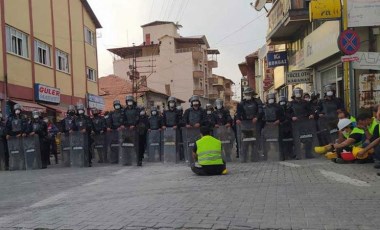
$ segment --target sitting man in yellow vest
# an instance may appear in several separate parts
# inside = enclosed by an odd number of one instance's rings
[[[341,132],[345,135],[349,134],[346,140],[341,143],[337,143],[332,145],[338,154],[338,158],[335,159],[335,163],[344,163],[348,162],[341,158],[341,155],[343,150],[350,152],[352,151],[352,147],[365,147],[369,142],[371,136],[368,132],[368,126],[372,123],[372,118],[371,114],[365,113],[360,113],[357,118],[357,127],[353,127],[352,122],[344,125],[338,123],[339,128]],[[368,163],[373,162],[373,158],[357,159],[353,160],[357,163]],[[338,122],[342,123],[343,119]]]
[[[221,141],[211,136],[211,131],[209,127],[202,126],[200,129],[201,135],[201,139],[197,140],[194,146],[193,152],[193,156],[195,163],[191,167],[193,172],[199,175],[222,175],[227,174],[227,171],[225,162],[222,158],[222,145]]]

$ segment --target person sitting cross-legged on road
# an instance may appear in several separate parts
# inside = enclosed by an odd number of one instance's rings
[[[191,168],[194,173],[198,175],[222,175],[227,174],[226,164],[222,158],[222,146],[221,141],[215,138],[210,135],[211,131],[209,127],[203,125],[200,129],[201,135],[201,139],[197,140],[194,147],[193,154],[193,158],[196,163],[192,164]]]

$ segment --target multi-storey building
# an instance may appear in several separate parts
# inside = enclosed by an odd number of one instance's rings
[[[124,78],[129,79],[128,73],[135,64],[139,77],[139,86],[146,82],[148,87],[153,89],[186,101],[193,95],[197,95],[201,96],[203,102],[207,102],[209,97],[209,80],[212,76],[212,70],[218,67],[217,55],[219,51],[211,48],[205,36],[199,36],[183,37],[177,32],[181,26],[172,22],[160,21],[156,21],[142,26],[144,41],[139,45],[128,47],[110,49],[109,51],[115,54],[114,65],[114,74]],[[185,104],[185,107],[189,105]]]
[[[97,74],[98,70],[98,64],[96,42],[96,29],[101,28],[99,21],[86,0],[0,0],[0,49],[1,53],[0,70],[0,102],[3,110],[9,105],[8,109],[15,103],[23,104],[24,110],[29,111],[36,109],[46,112],[55,118],[56,112],[64,112],[69,104],[85,103],[87,98],[88,102],[93,106],[101,105],[101,101],[97,100],[98,90]]]
[[[232,90],[232,86],[234,83],[233,81],[222,76],[217,75],[213,74],[211,78],[208,79],[209,99],[211,104],[214,104],[215,100],[219,98],[223,100],[224,102],[224,106],[229,109],[231,109],[233,104],[232,101],[232,96],[234,95]]]

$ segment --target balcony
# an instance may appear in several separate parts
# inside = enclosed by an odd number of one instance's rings
[[[198,88],[194,88],[193,93],[193,95],[203,96],[204,94],[204,89]]]
[[[195,60],[202,60],[203,58],[203,53],[201,48],[199,47],[191,47],[189,48],[184,48],[176,49],[176,53],[183,53],[192,52],[192,58]]]
[[[193,72],[193,77],[199,79],[201,78],[202,80],[204,77],[204,71],[200,70],[196,70],[194,71]]]
[[[209,60],[208,63],[208,67],[211,68],[217,68],[218,66],[218,62],[215,60]]]
[[[309,22],[309,13],[308,6],[304,0],[277,0],[271,9],[268,14],[268,30],[266,39],[271,45],[278,44],[282,44],[286,42],[294,40],[302,26],[306,26]]]
[[[224,83],[222,78],[213,78],[212,86],[217,87],[224,88]]]
[[[209,99],[215,99],[219,98],[219,92],[216,90],[215,89],[211,89],[210,91],[209,89]]]
[[[233,96],[233,93],[231,89],[230,88],[226,88],[224,92],[225,96]]]

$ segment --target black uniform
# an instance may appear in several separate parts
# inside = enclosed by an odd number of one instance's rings
[[[325,117],[327,117],[335,119],[337,118],[337,110],[340,109],[340,110],[344,110],[344,105],[343,101],[339,98],[333,97],[330,99],[326,98],[326,99],[321,100],[318,105],[319,109],[319,114],[324,114]]]
[[[106,131],[107,127],[106,119],[103,117],[98,115],[94,115],[94,117],[92,119],[92,131],[97,135],[98,135]]]
[[[207,112],[206,110],[205,120],[204,120],[202,125],[205,126],[209,127],[212,131],[215,126],[217,122],[217,120],[215,115],[212,111],[211,114],[207,114]]]
[[[108,127],[109,128],[113,130],[115,130],[119,128],[121,126],[125,124],[125,118],[124,111],[121,109],[117,109],[119,110],[115,110],[109,113],[109,116],[107,121]]]
[[[36,119],[32,119],[32,120],[28,125],[27,134],[29,134],[33,132],[39,136],[41,158],[42,168],[46,168],[49,162],[50,155],[49,152],[49,146],[48,129],[47,125],[42,119],[38,118]]]
[[[75,116],[69,115],[67,115],[62,121],[61,119],[60,126],[61,132],[66,134],[67,136],[70,131],[74,131],[75,129]]]
[[[162,122],[163,126],[169,127],[180,126],[180,121],[182,116],[176,108],[173,109],[165,110],[163,114],[163,117]]]
[[[287,105],[286,104],[284,105],[280,105],[280,107],[284,116],[280,119],[279,136],[281,153],[284,160],[289,159],[294,157],[293,154],[293,143],[292,122],[292,118],[290,112]]]
[[[79,131],[86,130],[87,137],[88,139],[88,143],[87,143],[89,166],[93,165],[92,164],[92,151],[89,149],[91,149],[92,141],[91,137],[92,127],[93,127],[91,119],[87,116],[83,114],[82,115],[78,115],[75,120],[75,124],[74,131]]]
[[[1,146],[4,148],[0,150],[0,151],[4,152],[4,160],[3,158],[5,165],[5,170],[9,169],[9,154],[7,146],[7,142],[6,138],[7,132],[6,126],[2,120],[1,118],[0,123],[0,141],[2,144]]]
[[[224,108],[220,108],[222,109],[216,109],[214,112],[214,113],[216,120],[216,124],[220,126],[230,124],[231,126],[233,121],[231,116],[229,110],[228,110]]]
[[[137,130],[139,143],[138,161],[141,163],[144,156],[145,148],[146,150],[147,138],[147,133],[149,126],[149,119],[147,115],[141,115],[140,114],[139,119],[137,126]]]
[[[139,120],[139,112],[140,112],[138,108],[134,105],[135,106],[128,107],[124,109],[124,125],[127,127],[136,126],[138,124]]]
[[[274,122],[278,120],[283,120],[284,114],[283,110],[281,108],[277,103],[272,103],[274,104],[267,104],[264,108],[264,110],[263,121],[268,122]]]
[[[261,114],[262,112],[262,105],[258,103],[259,102],[254,99],[248,100],[243,99],[238,105],[237,108],[237,117],[236,115],[237,120],[251,120],[255,118],[259,119],[260,112]]]
[[[205,111],[203,108],[199,107],[197,110],[190,108],[186,110],[183,116],[183,124],[185,125],[189,125],[193,126],[198,123],[198,124],[202,125],[205,121],[206,115]]]
[[[149,124],[148,128],[151,130],[157,130],[161,128],[162,126],[162,117],[160,115],[156,114],[157,115],[151,115],[149,118]]]
[[[26,118],[24,116],[20,115],[12,115],[14,116],[10,116],[7,121],[6,124],[7,135],[14,137],[15,136],[24,134],[27,130],[28,122]]]

